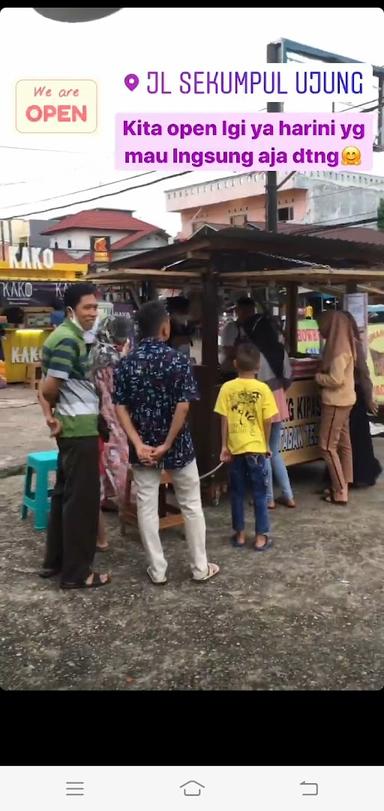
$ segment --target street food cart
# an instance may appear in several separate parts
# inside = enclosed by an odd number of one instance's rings
[[[381,246],[299,235],[274,234],[253,229],[233,227],[216,232],[206,229],[188,240],[149,252],[115,264],[108,273],[91,277],[96,284],[141,284],[146,280],[150,297],[154,297],[158,288],[178,286],[187,295],[199,290],[201,297],[202,351],[201,364],[193,366],[202,399],[191,406],[190,421],[200,474],[208,485],[215,500],[226,475],[223,468],[211,475],[218,465],[221,441],[219,421],[213,410],[221,382],[218,354],[218,329],[222,294],[228,289],[238,296],[276,282],[286,288],[286,324],[287,346],[293,365],[293,382],[287,393],[289,419],[282,430],[282,451],[288,465],[312,461],[319,458],[318,435],[320,416],[320,397],[314,378],[318,362],[313,356],[297,357],[298,285],[346,285],[351,292],[358,282],[384,282],[384,252]]]
[[[5,245],[4,259],[0,261],[0,300],[1,312],[8,311],[10,315],[7,324],[2,324],[1,339],[5,365],[5,373],[8,384],[26,382],[28,367],[40,363],[42,345],[52,330],[50,317],[56,302],[62,300],[68,284],[84,279],[88,271],[88,264],[74,262],[62,263],[55,262],[55,252],[50,249],[23,248],[20,254],[16,254],[16,249]]]

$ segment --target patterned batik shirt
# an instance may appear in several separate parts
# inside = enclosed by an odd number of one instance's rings
[[[178,403],[189,402],[200,399],[188,358],[174,350],[159,340],[150,339],[141,341],[136,350],[121,360],[115,372],[114,379],[115,383],[114,404],[126,406],[136,430],[144,444],[156,447],[164,443],[168,434],[176,408]],[[184,467],[194,460],[195,454],[189,427],[185,424],[170,450],[161,461],[160,466],[170,470]],[[137,455],[132,445],[130,459],[133,464],[138,464]]]

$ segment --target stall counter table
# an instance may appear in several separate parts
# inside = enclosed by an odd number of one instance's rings
[[[2,343],[4,356],[6,377],[8,383],[21,383],[26,381],[27,373],[27,365],[41,362],[41,355],[42,347],[48,335],[52,332],[52,328],[9,328],[5,330],[2,339]]]

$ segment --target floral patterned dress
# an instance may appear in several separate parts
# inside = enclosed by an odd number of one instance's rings
[[[117,419],[112,399],[113,389],[113,366],[97,370],[95,377],[96,385],[101,397],[101,412],[107,423],[110,431],[110,438],[108,442],[100,443],[101,456],[100,461],[101,491],[101,506],[120,510],[124,501],[127,473],[129,461],[129,455],[127,438]]]

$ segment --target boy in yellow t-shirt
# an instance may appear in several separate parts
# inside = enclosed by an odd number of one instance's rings
[[[259,552],[269,549],[272,544],[269,534],[270,529],[267,502],[267,456],[270,455],[269,446],[271,419],[278,411],[273,393],[267,385],[254,377],[259,370],[260,358],[258,350],[253,344],[239,344],[234,364],[238,372],[238,378],[227,382],[221,387],[214,410],[221,416],[222,447],[220,461],[230,463],[230,475],[232,522],[234,534],[231,540],[232,545],[239,548],[245,546],[245,532],[244,505],[247,483],[251,486],[255,512],[256,523],[254,549]]]

